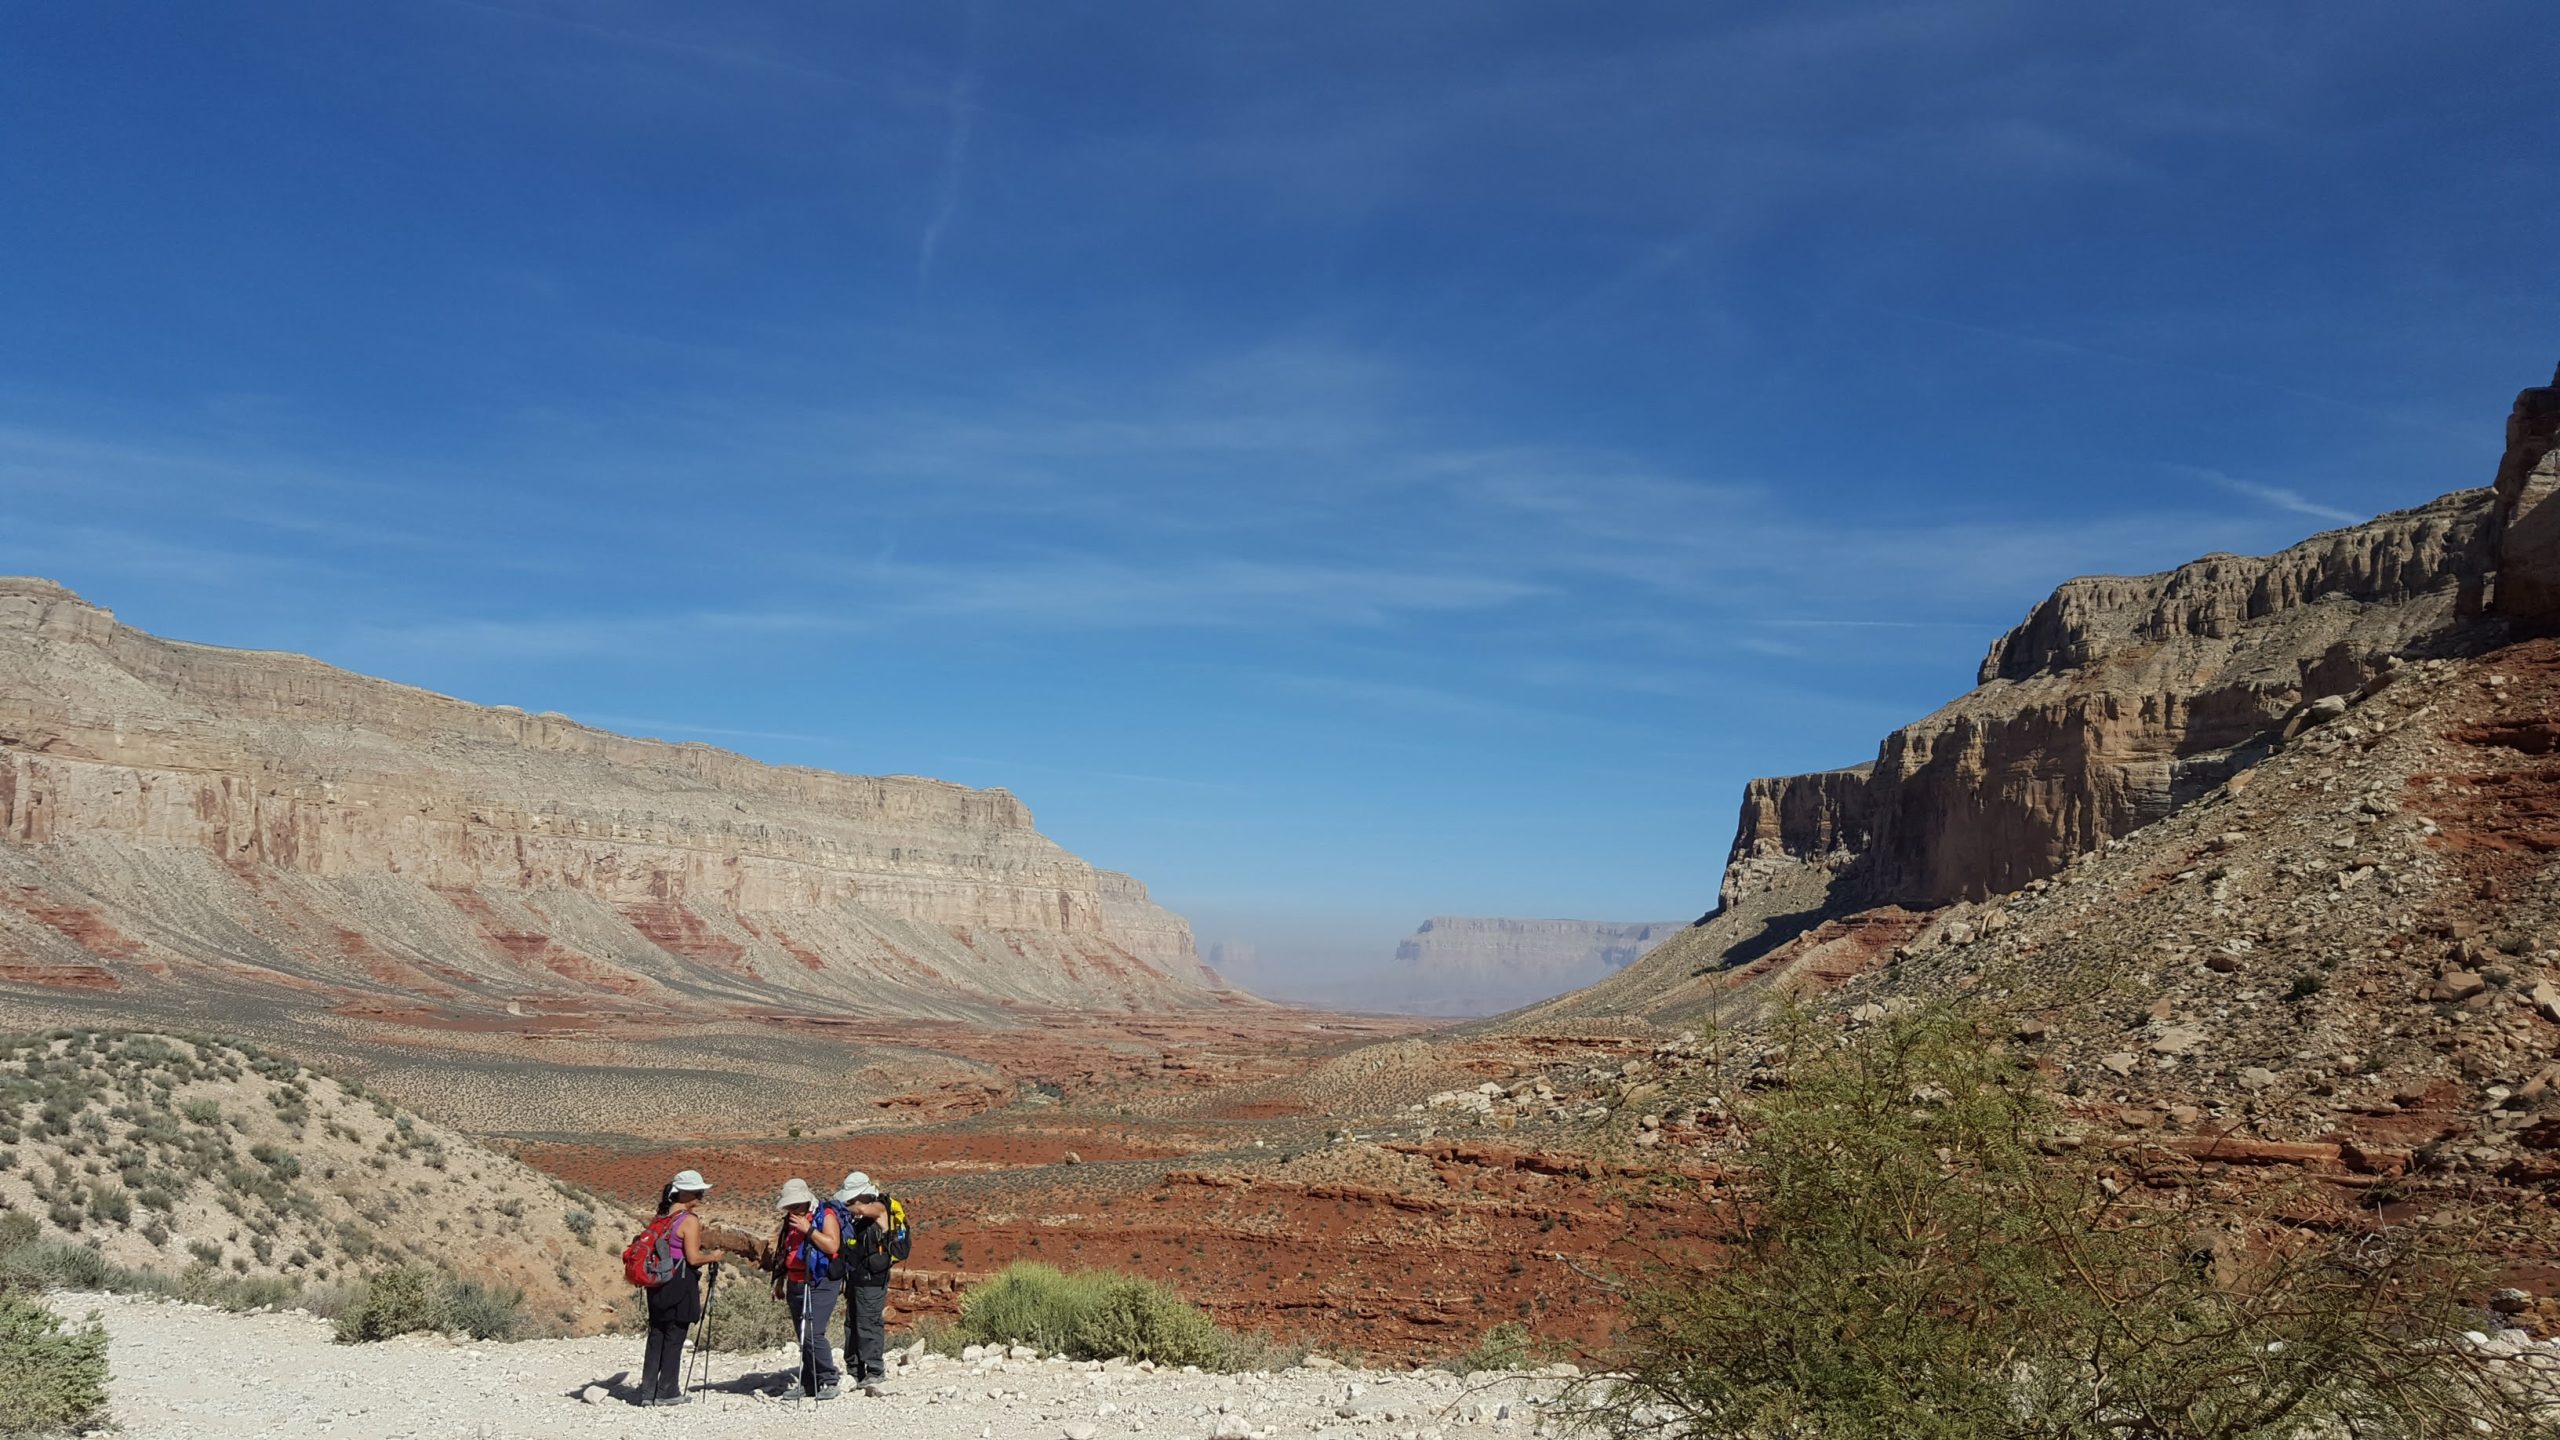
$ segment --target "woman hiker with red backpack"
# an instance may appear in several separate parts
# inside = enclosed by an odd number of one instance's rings
[[[625,1252],[626,1277],[646,1287],[648,1310],[647,1338],[638,1405],[679,1405],[691,1400],[680,1388],[679,1365],[688,1329],[702,1317],[699,1269],[726,1259],[725,1252],[710,1245],[695,1211],[711,1187],[698,1172],[689,1168],[674,1176],[662,1195],[655,1218]]]
[[[833,1314],[844,1292],[845,1276],[839,1253],[846,1227],[845,1210],[833,1200],[819,1202],[804,1178],[787,1179],[776,1204],[782,1216],[775,1243],[781,1263],[774,1279],[774,1294],[788,1302],[800,1341],[801,1367],[798,1377],[784,1390],[784,1398],[835,1399],[839,1393],[839,1373],[829,1335]]]

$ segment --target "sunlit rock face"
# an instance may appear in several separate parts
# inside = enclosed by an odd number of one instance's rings
[[[858,776],[763,764],[708,746],[626,738],[555,716],[477,705],[344,671],[301,656],[220,649],[153,638],[48,581],[0,579],[0,962],[99,989],[220,986],[342,991],[351,1002],[418,1000],[470,1010],[548,996],[644,1007],[796,1007],[837,1013],[984,1016],[1023,1006],[1144,1009],[1239,1003],[1199,965],[1188,927],[1130,877],[1096,869],[1040,834],[1015,796],[911,776]]]

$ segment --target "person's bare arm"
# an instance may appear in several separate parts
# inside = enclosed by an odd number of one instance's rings
[[[679,1234],[683,1242],[688,1262],[698,1266],[719,1263],[727,1257],[727,1252],[711,1244],[697,1215],[688,1213],[679,1226]]]

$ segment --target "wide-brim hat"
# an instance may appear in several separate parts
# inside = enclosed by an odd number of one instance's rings
[[[785,1181],[775,1205],[776,1210],[786,1210],[798,1205],[815,1205],[816,1197],[806,1180],[798,1177],[793,1177]]]
[[[677,1173],[670,1182],[669,1189],[680,1192],[707,1192],[712,1186],[697,1170],[686,1169]]]
[[[850,1203],[861,1197],[878,1194],[877,1186],[866,1173],[857,1170],[847,1174],[832,1198],[838,1204]]]

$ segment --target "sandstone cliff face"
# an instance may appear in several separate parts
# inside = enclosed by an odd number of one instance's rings
[[[1935,904],[2000,894],[2052,873],[2078,853],[2161,818],[2262,754],[2287,715],[2311,698],[2355,691],[2397,658],[2456,646],[2480,615],[2496,563],[2497,497],[2472,490],[2307,541],[2271,557],[2212,556],[2158,576],[2072,580],[1991,647],[1975,690],[1885,739],[1871,767],[1753,783],[1747,795],[1722,898],[1728,903],[1779,865],[1816,864],[1840,871],[1843,902]]]
[[[921,778],[852,776],[760,764],[719,749],[627,739],[550,716],[484,707],[345,672],[303,657],[224,650],[155,639],[43,580],[0,580],[0,980],[75,970],[89,986],[261,985],[345,995],[353,1003],[424,999],[465,1007],[577,999],[649,1006],[777,1006],[839,1012],[974,1015],[1010,1005],[1147,1007],[1206,1003],[1188,928],[1128,877],[1097,870],[1040,835],[1015,797]]]
[[[1859,769],[1752,782],[1719,898],[1726,907],[1784,871],[1809,866],[1838,873],[1834,904],[1934,904],[1985,898],[2052,874],[2076,855],[2162,818],[2266,753],[2287,717],[2311,699],[2354,694],[2395,660],[2483,647],[2512,633],[2560,632],[2560,382],[2518,396],[2495,484],[2313,538],[2271,557],[2212,556],[2157,576],[2084,578],[2065,584],[1990,648],[1973,691],[1885,739],[1873,764]]]

